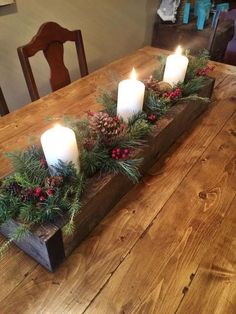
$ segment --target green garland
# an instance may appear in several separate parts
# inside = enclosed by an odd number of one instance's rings
[[[103,111],[95,113],[89,112],[86,119],[65,118],[64,124],[74,130],[80,147],[80,173],[77,172],[73,164],[65,164],[60,160],[55,168],[56,175],[51,177],[41,147],[33,146],[22,152],[15,152],[7,155],[11,160],[15,170],[14,174],[4,179],[0,184],[0,226],[12,218],[21,222],[21,227],[0,247],[0,254],[3,254],[12,242],[26,236],[32,227],[38,224],[53,221],[59,216],[68,215],[68,222],[66,229],[69,234],[75,230],[74,219],[81,209],[81,198],[86,187],[88,179],[98,173],[120,173],[127,176],[134,184],[140,179],[139,167],[142,162],[142,158],[136,158],[136,149],[144,146],[157,120],[169,111],[171,107],[187,99],[199,99],[197,93],[206,82],[208,56],[204,54],[194,58],[191,56],[185,82],[171,88],[163,89],[159,81],[163,75],[165,60],[164,56],[159,59],[159,68],[155,70],[151,79],[145,81],[146,87],[144,106],[144,111],[135,115],[126,123],[116,116],[116,108],[117,100],[112,93],[103,90],[97,100],[104,107]],[[201,98],[201,102],[210,100]]]

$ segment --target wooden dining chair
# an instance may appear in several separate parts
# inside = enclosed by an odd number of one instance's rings
[[[9,113],[9,110],[4,97],[1,87],[0,88],[0,116],[3,116]]]
[[[232,10],[226,12],[222,12],[220,16],[220,19],[223,20],[232,20],[234,23],[234,35],[230,42],[228,43],[225,54],[224,58],[224,62],[232,65],[236,65],[236,9],[232,9]]]
[[[38,90],[35,81],[30,63],[28,59],[40,51],[42,51],[49,65],[51,74],[50,79],[50,83],[52,91],[57,90],[71,83],[69,72],[64,63],[63,57],[64,51],[63,44],[68,41],[74,42],[76,47],[81,77],[88,75],[88,70],[82,36],[81,31],[77,30],[71,31],[62,27],[58,24],[54,22],[47,22],[40,27],[37,33],[28,44],[22,46],[17,49],[20,61],[24,75],[31,99],[34,101],[40,98]]]
[[[217,17],[214,22],[211,35],[208,44],[208,49],[210,53],[211,58],[216,61],[222,61],[229,64],[236,65],[236,10],[232,10],[227,12],[217,12]],[[220,36],[220,43],[216,39],[216,34],[220,28],[224,31],[224,24],[225,26],[224,36]],[[220,23],[221,27],[218,27]],[[231,27],[228,26],[231,24]]]

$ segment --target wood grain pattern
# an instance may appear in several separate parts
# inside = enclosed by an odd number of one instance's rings
[[[236,309],[236,209],[236,197],[231,204],[230,208],[226,217],[219,229],[217,238],[213,246],[203,258],[198,269],[193,282],[187,294],[177,312],[178,313],[187,313],[191,311],[193,312],[204,313],[234,314]]]
[[[33,259],[29,257],[22,251],[15,246],[11,246],[11,247],[8,251],[3,259],[1,260],[0,265],[1,277],[0,286],[5,288],[1,288],[0,293],[0,300],[2,300],[18,286],[37,266],[37,263]],[[4,236],[0,236],[0,245],[2,245],[5,240]]]
[[[164,210],[167,202],[170,197],[178,199],[180,195],[178,187],[184,179],[187,184],[188,198],[193,199],[197,197],[192,187],[196,180],[188,180],[188,174],[195,164],[205,164],[201,185],[205,184],[205,176],[209,176],[206,183],[215,186],[215,177],[212,173],[212,166],[207,169],[212,159],[202,155],[209,145],[216,140],[220,131],[230,118],[236,109],[236,105],[234,97],[236,80],[236,69],[231,66],[216,64],[216,68],[212,75],[216,78],[215,100],[205,115],[201,117],[188,133],[178,141],[167,155],[156,164],[142,182],[123,198],[110,214],[104,219],[87,240],[80,245],[54,275],[49,273],[16,248],[12,247],[6,258],[0,262],[0,271],[3,275],[0,282],[0,293],[1,313],[5,314],[18,313],[39,313],[83,313],[90,305],[96,297],[103,293],[103,289],[110,280],[115,287],[122,289],[118,282],[113,281],[113,277],[134,250],[138,254],[137,245],[139,245],[139,261],[144,257],[145,247],[139,244],[149,236],[148,231],[155,217],[162,215],[165,223],[171,222],[174,218],[170,216],[170,212]],[[207,192],[207,200],[197,199],[201,204],[205,203],[210,209],[204,214],[197,216],[193,223],[196,228],[192,234],[200,234],[195,237],[191,237],[190,230],[180,230],[177,222],[182,220],[185,213],[185,206],[179,205],[176,216],[176,223],[177,227],[173,227],[169,244],[176,243],[175,249],[178,254],[180,263],[176,270],[176,288],[179,275],[182,279],[177,296],[182,295],[183,286],[190,282],[189,276],[192,270],[188,268],[184,276],[182,267],[187,263],[191,263],[192,256],[201,256],[201,249],[205,250],[201,240],[201,232],[205,238],[208,229],[219,225],[219,221],[224,218],[216,215],[222,206],[229,207],[229,200],[221,196],[215,200],[215,196],[220,194]],[[46,114],[45,109],[57,112],[55,107],[40,101],[38,106],[39,116],[35,128],[31,126],[30,117],[37,110],[32,105],[26,106],[23,113],[11,114],[11,126],[0,124],[0,136],[5,129],[12,147],[18,131],[24,139],[15,141],[24,147],[27,142],[27,135],[33,130],[36,135],[41,132],[43,118]],[[146,76],[155,63],[154,55],[158,51],[153,48],[144,48],[137,52],[109,66],[105,70],[115,69],[124,77],[129,72],[125,66],[132,63]],[[83,114],[83,110],[76,108],[77,101],[74,93],[65,88],[59,92],[54,93],[54,98],[62,99],[67,95],[74,105],[68,108],[58,107],[63,112],[69,112]],[[95,108],[95,102],[94,97],[96,85],[92,78],[89,87],[79,92],[79,101],[84,98],[82,102],[85,109],[86,100]],[[156,276],[147,277],[146,281],[130,279],[130,284],[142,291],[144,284],[148,290],[153,287],[154,295],[159,290],[152,286]],[[165,246],[165,238],[158,228],[155,234],[151,233],[157,240],[149,250],[149,259],[153,261],[152,251],[163,238],[163,258],[170,253]],[[98,71],[92,76],[94,80],[100,76],[103,86],[110,86],[108,73]],[[184,241],[174,240],[175,232],[187,242],[186,249],[191,243],[194,249],[189,255],[185,252]],[[10,168],[1,155],[1,162],[0,173],[4,175]],[[0,139],[0,149],[7,150],[7,136],[3,145]],[[143,295],[132,291],[131,297],[137,299]],[[162,276],[168,278],[168,268],[163,268]],[[21,116],[25,119],[23,124],[19,119],[14,125],[14,119]],[[234,135],[235,125],[231,125],[228,132]],[[186,263],[181,263],[181,251],[186,257]],[[172,268],[176,262],[175,257],[169,261]],[[170,293],[170,303],[173,303],[171,289],[165,293]],[[228,154],[230,148],[223,148],[224,155]],[[205,223],[205,219],[212,222],[212,227]],[[154,267],[161,268],[157,259]],[[196,258],[192,263],[195,271]],[[224,160],[219,168],[221,174]],[[99,299],[105,303],[112,300]],[[89,88],[94,93],[89,97]],[[128,305],[125,313],[130,313]],[[226,168],[226,173],[230,171],[231,167]],[[131,268],[136,269],[135,261]],[[141,274],[146,270],[144,264]],[[143,63],[138,60],[142,55]],[[78,82],[72,84],[75,89]],[[195,215],[188,210],[188,215]],[[168,302],[167,294],[164,302]],[[229,194],[233,193],[230,187]],[[117,313],[123,312],[119,309]],[[117,296],[112,295],[112,299]],[[203,191],[202,187],[199,192]]]
[[[230,131],[236,124],[236,114],[235,114],[197,162],[187,176],[178,187],[174,194],[162,209],[161,213],[157,216],[152,225],[112,277],[106,286],[95,299],[85,313],[117,313],[121,312],[130,313],[174,313],[183,296],[183,291],[188,287],[198,268],[199,263],[204,255],[208,252],[217,235],[218,230],[236,194],[236,137]],[[73,312],[81,308],[74,303]]]

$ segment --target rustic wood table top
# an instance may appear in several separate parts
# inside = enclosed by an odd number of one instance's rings
[[[208,110],[194,124],[187,134],[183,135],[171,149],[149,172],[117,205],[91,234],[53,274],[44,269],[14,245],[0,262],[0,313],[117,313],[236,313],[236,112],[236,67],[215,63],[216,67],[213,75],[216,79],[213,101]],[[10,165],[4,156],[4,152],[27,146],[30,136],[39,136],[52,122],[43,122],[47,116],[84,114],[87,109],[95,110],[99,108],[95,99],[97,86],[112,87],[111,72],[116,71],[122,78],[127,76],[134,65],[141,77],[149,76],[156,62],[155,55],[168,52],[155,48],[145,47],[122,59],[111,64],[68,86],[0,119],[0,176],[4,176],[11,171]]]

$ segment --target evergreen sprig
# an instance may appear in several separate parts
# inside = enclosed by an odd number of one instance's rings
[[[186,82],[177,85],[181,88],[182,92],[182,94],[184,97],[189,96],[193,94],[195,94],[201,90],[205,85],[208,80],[208,77],[202,76],[197,76],[193,78]]]
[[[196,75],[198,70],[207,66],[209,59],[209,53],[207,50],[203,50],[198,56],[188,56],[189,60],[189,62],[186,74],[185,81],[186,82],[193,79]]]
[[[21,225],[21,226],[17,228],[13,234],[11,234],[11,238],[3,243],[0,247],[0,260],[1,260],[6,252],[10,247],[13,242],[15,241],[19,241],[23,238],[27,236],[29,232],[30,231],[29,226],[25,225]]]
[[[97,102],[103,106],[105,111],[111,116],[115,116],[116,114],[117,103],[116,101],[110,92],[102,90],[100,90],[100,93],[98,97],[97,98]]]
[[[192,94],[194,95],[188,95],[190,96],[183,97],[179,99],[179,102],[192,101],[199,101],[197,102],[201,101],[203,103],[209,103],[210,101],[210,99],[206,97],[201,97],[196,94]]]
[[[161,97],[159,99],[153,91],[146,91],[145,94],[144,105],[144,109],[147,111],[155,114],[159,117],[160,117],[168,112],[172,104],[171,103],[169,99]]]
[[[0,225],[12,218],[14,219],[17,216],[19,208],[22,203],[19,199],[18,197],[13,196],[6,193],[3,193],[0,189]]]
[[[65,116],[67,117],[64,117],[64,125],[72,129],[75,133],[78,145],[82,147],[86,138],[90,136],[90,132],[91,132],[89,125],[89,122],[87,118],[78,119],[74,119],[76,118]]]
[[[105,173],[121,173],[128,177],[133,183],[137,183],[138,182],[140,177],[139,168],[143,160],[142,158],[137,158],[139,159],[135,159],[121,160],[117,161],[113,159],[109,159],[106,163],[102,164],[101,171]]]
[[[145,117],[138,119],[129,124],[128,135],[129,135],[129,139],[136,140],[144,139],[148,137],[150,135],[152,127]]]
[[[11,153],[7,153],[7,157],[12,161],[13,166],[16,170],[15,179],[21,186],[26,187],[30,187],[38,185],[42,185],[45,180],[48,175],[49,177],[49,170],[39,161],[44,157],[43,153],[42,148],[33,145],[28,149],[24,151],[20,151]]]
[[[103,146],[100,146],[98,143],[90,150],[83,149],[81,153],[80,162],[81,160],[81,166],[84,172],[85,176],[90,177],[94,175],[101,167],[103,163],[107,161],[110,157],[108,150],[108,149]]]

